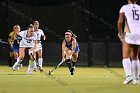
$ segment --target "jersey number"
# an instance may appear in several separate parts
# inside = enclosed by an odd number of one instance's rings
[[[133,14],[133,19],[135,20],[139,20],[139,17],[138,10],[132,10]]]
[[[31,40],[27,40],[27,43],[31,43],[33,41]]]

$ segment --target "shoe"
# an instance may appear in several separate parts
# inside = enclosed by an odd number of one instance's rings
[[[73,67],[70,69],[71,75],[74,75],[75,67]]]
[[[124,84],[129,84],[132,80],[132,79],[129,75],[123,83]]]
[[[13,65],[12,69],[13,71],[18,70],[18,68],[20,64],[17,62]]]
[[[29,69],[27,72],[28,75],[31,75],[32,73],[31,69],[30,71]]]
[[[23,67],[23,65],[21,63],[19,67],[21,70]]]
[[[32,74],[32,65],[29,64],[27,73],[28,75]]]
[[[32,71],[37,72],[37,68],[33,68],[35,69]]]
[[[139,83],[139,79],[134,79],[132,83],[135,85],[138,85]]]
[[[43,70],[40,66],[39,68],[39,71],[42,72],[43,72]]]

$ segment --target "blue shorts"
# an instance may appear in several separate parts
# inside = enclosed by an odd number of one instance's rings
[[[76,53],[80,51],[79,44],[77,42],[76,47],[74,53]],[[70,47],[66,47],[70,50],[72,50],[72,48]]]
[[[75,53],[76,53],[80,51],[79,44],[78,46],[76,46],[74,54]]]
[[[13,51],[18,52],[19,52],[19,46],[13,45]]]

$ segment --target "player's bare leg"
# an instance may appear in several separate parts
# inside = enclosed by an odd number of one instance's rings
[[[132,66],[130,58],[131,50],[130,45],[129,45],[124,41],[122,48],[123,47],[122,53],[123,51],[123,58],[122,62],[124,70],[126,75],[126,79],[123,83],[123,84],[127,84],[131,82],[132,81],[132,77],[131,72],[132,74],[131,68],[131,64]]]
[[[38,71],[37,70],[37,63],[35,59],[34,61],[34,72]],[[36,60],[36,54],[35,52],[34,57]]]
[[[70,71],[72,76],[73,75],[74,75],[75,70],[75,66],[78,58],[78,51],[76,54],[75,52],[72,56],[72,67]]]
[[[72,64],[72,59],[70,55],[71,51],[72,50],[66,49],[65,52],[66,60],[64,60],[68,63],[67,64],[68,67],[70,71],[72,67],[72,66],[71,62]]]
[[[28,67],[27,74],[30,74],[28,75],[32,74],[32,69],[34,65],[34,57],[33,59],[34,54],[32,50],[30,48],[29,51],[30,58]]]
[[[17,59],[17,63],[16,61],[12,68],[12,70],[17,70],[17,69],[20,65],[23,59],[24,59],[25,53],[25,48],[20,48],[19,51],[19,57]]]

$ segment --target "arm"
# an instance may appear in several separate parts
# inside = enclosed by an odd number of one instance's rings
[[[46,40],[46,36],[44,34],[43,36],[42,34],[43,40]]]
[[[12,46],[14,41],[14,33],[13,35],[9,35],[8,40],[8,42],[12,48]]]
[[[46,40],[46,37],[43,31],[41,29],[41,35],[43,40]]]
[[[34,40],[34,52],[36,50],[37,46],[37,40]]]
[[[121,41],[122,39],[122,29],[123,25],[124,13],[120,13],[119,15],[118,22],[118,36]]]

